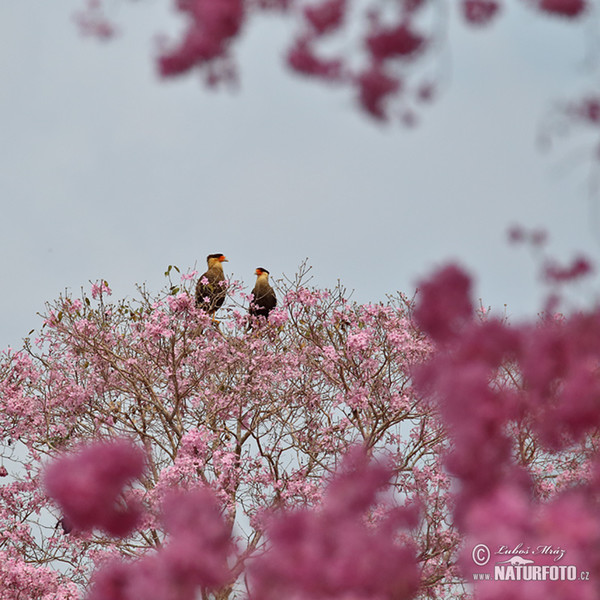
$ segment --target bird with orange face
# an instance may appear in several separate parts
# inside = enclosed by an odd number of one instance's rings
[[[200,278],[197,283],[195,299],[196,307],[201,309],[213,316],[219,308],[223,305],[226,295],[226,282],[222,262],[228,262],[224,254],[220,253],[207,255],[207,261],[208,269]]]
[[[275,307],[277,303],[277,299],[274,291],[269,282],[269,271],[259,266],[255,271],[257,278],[256,283],[252,291],[252,297],[249,309],[249,314],[253,317],[264,316],[267,320],[269,314]]]

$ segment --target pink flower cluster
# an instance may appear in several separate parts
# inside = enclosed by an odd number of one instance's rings
[[[424,332],[437,342],[453,341],[464,326],[473,316],[473,307],[469,296],[471,285],[470,278],[458,266],[450,265],[438,271],[430,280],[422,282],[419,286],[419,301],[414,313],[415,319]]]
[[[88,36],[92,36],[98,39],[106,40],[112,38],[116,33],[116,29],[113,23],[110,22],[103,13],[101,0],[88,0],[85,9],[74,14],[74,19],[82,34]]]
[[[107,282],[102,280],[93,284],[91,290],[92,298],[96,299],[102,296],[102,294],[111,295],[112,291],[109,286]]]
[[[226,57],[230,43],[238,34],[244,19],[244,0],[176,0],[176,8],[186,16],[188,23],[187,29],[181,41],[173,48],[164,50],[158,60],[160,73],[165,76],[179,75],[195,67]],[[226,72],[220,73],[223,77]]]
[[[55,570],[37,565],[30,564],[3,551],[0,551],[0,599],[5,600],[16,600],[28,598],[32,598],[47,600],[78,600],[80,596],[80,591],[76,585],[71,582],[64,581]]]
[[[164,545],[157,552],[150,552],[135,561],[113,560],[96,572],[92,579],[92,586],[85,600],[195,600],[200,589],[212,589],[227,583],[231,577],[227,561],[233,550],[229,527],[223,520],[218,504],[213,494],[204,488],[189,492],[174,492],[166,497],[162,506],[162,519],[167,535]]]
[[[267,600],[285,598],[297,600],[310,600],[355,598],[365,600],[399,600],[411,598],[417,591],[420,578],[414,546],[398,542],[398,534],[402,529],[414,527],[418,524],[418,512],[411,508],[393,508],[384,513],[385,517],[378,522],[369,524],[365,519],[376,503],[378,492],[385,488],[392,471],[382,465],[370,464],[362,448],[355,448],[345,458],[340,469],[326,489],[321,507],[317,509],[299,509],[274,513],[266,522],[266,533],[269,543],[267,552],[257,557],[249,567],[251,600]]]
[[[585,12],[588,7],[586,0],[536,0],[539,8],[541,11],[563,17],[570,18],[575,18],[580,16]]]
[[[123,494],[124,487],[142,475],[145,468],[145,453],[125,440],[102,441],[80,448],[52,463],[46,469],[44,480],[46,491],[58,504],[63,512],[66,525],[65,529],[88,530],[98,528],[111,535],[121,537],[127,535],[138,525],[141,514],[141,508],[133,501],[127,502]]]
[[[470,553],[476,543],[486,543],[491,548],[502,547],[560,545],[581,568],[600,575],[600,522],[597,518],[599,481],[593,478],[580,481],[579,490],[565,489],[545,505],[536,499],[535,482],[527,468],[527,452],[542,451],[560,454],[587,440],[600,426],[600,309],[577,313],[558,319],[549,317],[534,325],[511,326],[505,322],[488,317],[482,321],[475,320],[470,293],[470,279],[458,266],[450,266],[440,270],[421,286],[422,296],[414,314],[419,325],[441,344],[431,358],[414,372],[418,386],[439,408],[451,439],[450,451],[445,459],[447,467],[460,483],[456,493],[455,518],[462,532],[471,543],[466,545],[463,565],[466,575],[475,568]],[[510,587],[500,584],[486,587],[482,584],[478,589],[478,598],[504,598],[510,593],[512,598],[532,598],[531,584]],[[563,595],[562,587],[553,591],[542,585],[535,589],[536,598],[593,598],[592,588],[581,583],[572,585],[573,595]],[[568,269],[575,277],[580,269]]]
[[[296,73],[322,81],[347,86],[355,95],[360,108],[377,121],[383,121],[393,117],[408,125],[415,123],[415,109],[409,104],[418,104],[431,99],[438,84],[424,79],[427,63],[432,58],[439,63],[439,71],[443,70],[447,30],[439,24],[449,19],[422,18],[423,12],[429,17],[443,5],[429,0],[397,0],[391,3],[368,0],[359,3],[348,0],[173,0],[174,8],[185,18],[186,24],[178,39],[160,44],[156,61],[159,73],[164,77],[176,76],[198,69],[202,70],[208,85],[235,80],[237,76],[232,47],[237,39],[257,14],[278,11],[281,15],[297,20],[299,29],[295,32],[285,54],[288,67]],[[115,26],[104,14],[110,5],[104,0],[85,0],[86,6],[74,16],[83,34],[107,40],[115,34]],[[502,12],[503,1],[499,0],[459,0],[448,3],[459,12],[465,25],[481,28],[493,22]],[[590,0],[525,0],[536,14],[557,16],[565,20],[575,21],[592,14]]]
[[[473,25],[480,26],[489,24],[497,14],[500,8],[500,4],[495,0],[463,0],[462,3],[463,14],[466,21]]]

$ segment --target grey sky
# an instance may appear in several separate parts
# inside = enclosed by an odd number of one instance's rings
[[[136,282],[160,288],[167,264],[204,269],[206,254],[220,250],[229,257],[228,271],[252,286],[255,266],[266,266],[274,277],[293,273],[305,257],[310,258],[317,286],[334,286],[339,277],[359,301],[377,301],[399,289],[411,294],[417,280],[434,266],[456,257],[478,275],[477,295],[492,307],[517,315],[536,310],[538,293],[531,283],[533,264],[528,254],[506,244],[506,230],[511,223],[548,228],[554,253],[568,259],[576,249],[597,256],[598,246],[586,185],[589,169],[584,161],[564,171],[571,143],[544,155],[534,145],[542,120],[554,101],[577,95],[592,78],[585,66],[585,31],[548,18],[530,18],[523,6],[512,6],[492,29],[476,32],[453,27],[448,57],[449,80],[437,102],[422,111],[420,126],[410,131],[394,124],[382,128],[357,111],[350,96],[287,74],[280,60],[288,35],[276,19],[252,25],[238,48],[242,86],[235,93],[207,91],[196,76],[160,83],[154,74],[152,36],[179,26],[162,1],[112,3],[124,35],[106,45],[80,37],[70,18],[79,1],[55,3],[22,0],[0,4],[0,131],[0,190],[3,207],[0,240],[4,292],[1,297],[0,346],[20,346],[20,339],[41,322],[35,313],[67,287],[76,293],[91,280],[106,278],[118,297],[132,293]]]

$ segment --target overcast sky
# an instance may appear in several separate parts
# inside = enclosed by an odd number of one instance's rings
[[[0,347],[19,346],[21,338],[41,323],[37,311],[67,288],[76,293],[91,280],[106,278],[118,297],[133,294],[135,282],[159,289],[168,264],[203,270],[207,253],[224,252],[228,257],[227,272],[253,286],[255,266],[267,267],[274,278],[293,274],[304,257],[313,265],[314,284],[330,287],[340,278],[359,301],[379,301],[399,289],[411,295],[419,278],[449,259],[459,260],[477,276],[477,294],[488,305],[515,315],[536,312],[539,292],[531,282],[535,269],[528,253],[506,244],[506,229],[513,223],[548,229],[555,255],[569,259],[576,250],[598,256],[598,224],[588,194],[589,162],[570,159],[580,143],[557,145],[551,153],[541,153],[535,142],[552,104],[588,90],[593,73],[587,65],[589,30],[530,15],[521,3],[513,3],[492,28],[477,32],[452,26],[449,50],[444,58],[448,82],[437,101],[421,113],[420,125],[410,131],[394,123],[382,128],[357,110],[350,96],[286,73],[281,56],[290,33],[273,18],[250,26],[238,48],[242,86],[235,93],[206,91],[196,75],[163,83],[157,79],[152,59],[154,34],[175,30],[180,23],[167,9],[168,1],[110,3],[123,36],[107,44],[81,38],[72,21],[72,11],[83,3],[73,0],[56,3],[20,0],[0,3],[0,190],[3,208],[0,235],[3,284]]]

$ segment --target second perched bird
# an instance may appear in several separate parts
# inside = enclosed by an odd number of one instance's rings
[[[254,317],[261,316],[267,318],[272,309],[276,307],[277,301],[275,293],[269,282],[269,271],[260,267],[255,270],[257,277],[256,283],[252,292],[253,297],[249,309],[249,314]]]
[[[199,279],[196,286],[196,295],[195,302],[197,307],[202,309],[212,316],[224,303],[226,295],[225,277],[223,269],[222,263],[227,261],[226,257],[221,253],[216,253],[207,256],[208,269]]]

